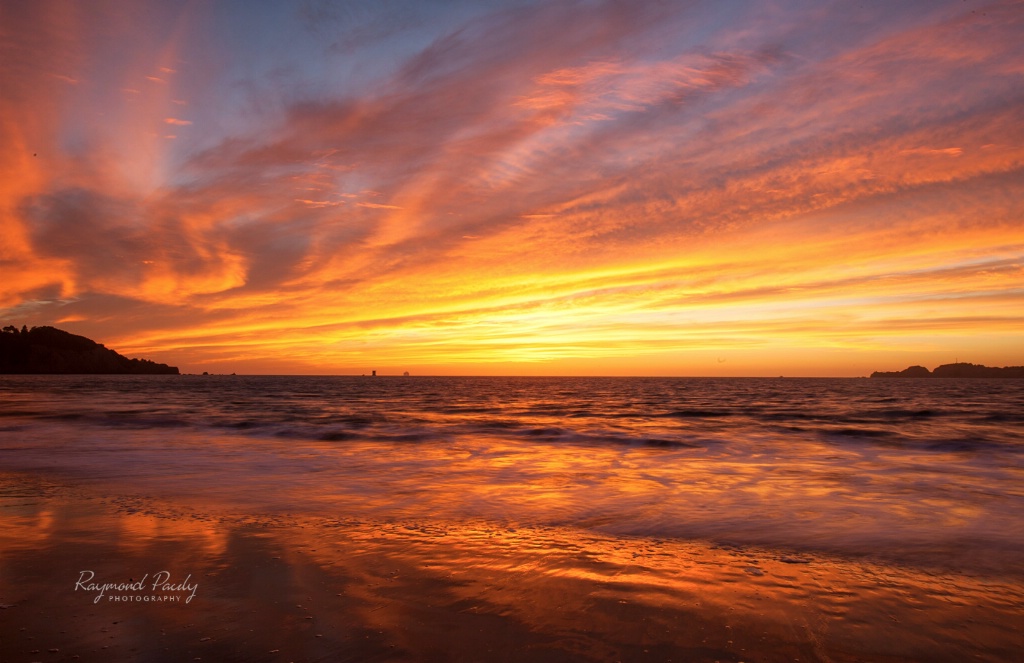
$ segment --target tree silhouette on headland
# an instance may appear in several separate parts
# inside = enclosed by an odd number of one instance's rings
[[[7,325],[0,331],[0,373],[13,374],[179,374],[178,368],[144,359],[129,359],[85,337],[76,335],[48,326],[28,328],[24,325],[20,331],[14,325]]]

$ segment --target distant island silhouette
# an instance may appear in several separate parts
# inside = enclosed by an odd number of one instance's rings
[[[960,362],[958,363],[941,365],[933,371],[921,366],[912,366],[901,371],[889,372],[874,371],[870,377],[875,378],[1024,378],[1024,366],[998,367],[991,367],[969,363]]]
[[[28,328],[23,326],[20,331],[15,326],[6,326],[0,333],[0,374],[179,374],[179,368],[143,359],[130,359],[87,338],[48,326]]]

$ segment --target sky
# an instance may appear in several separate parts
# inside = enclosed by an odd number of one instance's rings
[[[177,365],[184,372],[307,374],[767,376],[852,376],[960,361],[998,365],[1024,365],[1024,3],[965,0],[908,2],[442,1],[0,1],[0,324],[51,325],[92,338],[124,354]]]

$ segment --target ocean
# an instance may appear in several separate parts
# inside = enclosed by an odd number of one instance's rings
[[[798,379],[185,376],[0,376],[0,659],[38,661],[38,651],[59,651],[82,660],[363,661],[1007,661],[1024,647],[1024,380],[934,379]],[[150,578],[174,578],[158,588],[139,583]]]
[[[940,565],[1012,567],[1024,552],[1024,380],[725,379],[232,376],[5,376],[0,379],[0,468],[120,485],[127,490],[168,498],[201,494],[205,500],[276,513],[359,514],[377,518],[482,520],[515,526],[568,526],[607,534],[714,541],[876,556]]]

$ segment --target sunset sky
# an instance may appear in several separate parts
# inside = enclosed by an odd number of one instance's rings
[[[607,375],[857,375],[960,360],[997,365],[1024,365],[1024,2],[634,2],[400,1],[302,2],[198,1],[0,2],[0,324],[54,325],[130,355],[178,365],[183,372]]]

